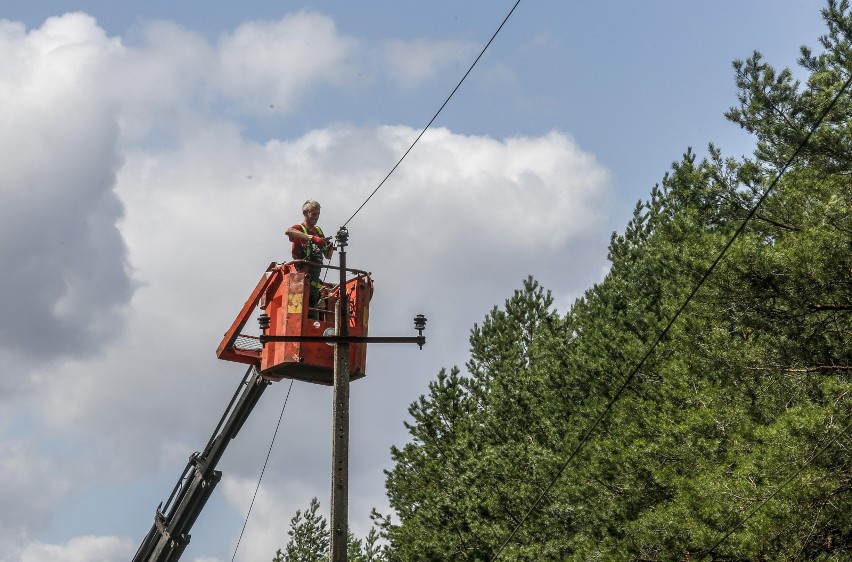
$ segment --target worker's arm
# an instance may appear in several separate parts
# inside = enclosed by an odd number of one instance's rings
[[[286,230],[285,233],[291,240],[295,239],[307,242],[311,241],[312,235],[306,233],[299,229],[295,229],[291,227]]]
[[[329,237],[327,240],[315,235],[307,234],[302,230],[291,227],[286,230],[285,233],[291,240],[300,240],[309,243],[314,243],[322,250],[326,259],[330,259],[333,254],[334,248]]]

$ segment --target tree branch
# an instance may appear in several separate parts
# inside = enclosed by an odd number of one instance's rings
[[[808,305],[808,309],[816,311],[852,311],[852,305]]]
[[[782,368],[775,366],[764,366],[746,367],[746,370],[753,371],[778,371],[788,373],[809,373],[836,370],[847,371],[852,370],[852,365],[818,365],[814,366],[797,368]]]

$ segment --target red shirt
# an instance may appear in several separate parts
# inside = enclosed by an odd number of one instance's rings
[[[291,237],[292,245],[292,258],[298,260],[307,258],[307,249],[309,242],[307,241]],[[303,223],[291,226],[291,230],[297,230],[303,232],[307,232],[308,235],[324,237],[322,230],[318,227],[312,227]],[[322,254],[319,254],[319,259],[316,261],[322,261]],[[316,259],[317,259],[317,256],[312,256]]]

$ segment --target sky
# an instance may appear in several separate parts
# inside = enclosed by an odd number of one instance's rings
[[[465,367],[469,330],[532,276],[551,292],[561,313],[606,273],[608,237],[624,228],[634,208],[690,146],[702,157],[711,142],[732,158],[750,153],[752,139],[723,116],[737,101],[731,62],[760,51],[775,68],[795,67],[800,45],[816,47],[824,28],[817,1],[607,2],[524,0],[429,130],[366,205],[354,214],[428,123],[514,5],[514,1],[389,1],[243,2],[70,0],[0,3],[0,422],[0,561],[110,562],[131,559],[192,453],[204,447],[244,373],[243,365],[216,360],[215,348],[270,262],[290,259],[284,229],[301,220],[301,203],[310,197],[323,203],[320,225],[331,235],[349,219],[348,265],[374,274],[375,294],[370,307],[370,335],[414,335],[413,315],[427,316],[426,345],[374,345],[367,354],[367,377],[352,383],[350,413],[350,527],[358,537],[367,534],[371,507],[388,514],[383,471],[391,467],[390,446],[405,444],[407,411],[441,368]],[[182,561],[203,562],[270,560],[286,543],[290,518],[317,496],[327,513],[331,465],[331,388],[284,380],[271,386],[219,464],[224,476],[197,522]],[[282,423],[241,541],[234,553],[280,415]]]

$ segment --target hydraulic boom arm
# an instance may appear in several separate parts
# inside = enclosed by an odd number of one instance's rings
[[[154,523],[133,558],[133,562],[177,562],[190,541],[190,530],[221,477],[221,471],[214,470],[228,444],[237,434],[266,388],[270,383],[262,378],[252,365],[246,372],[244,377],[203,452],[192,454],[169,499],[157,508]]]

